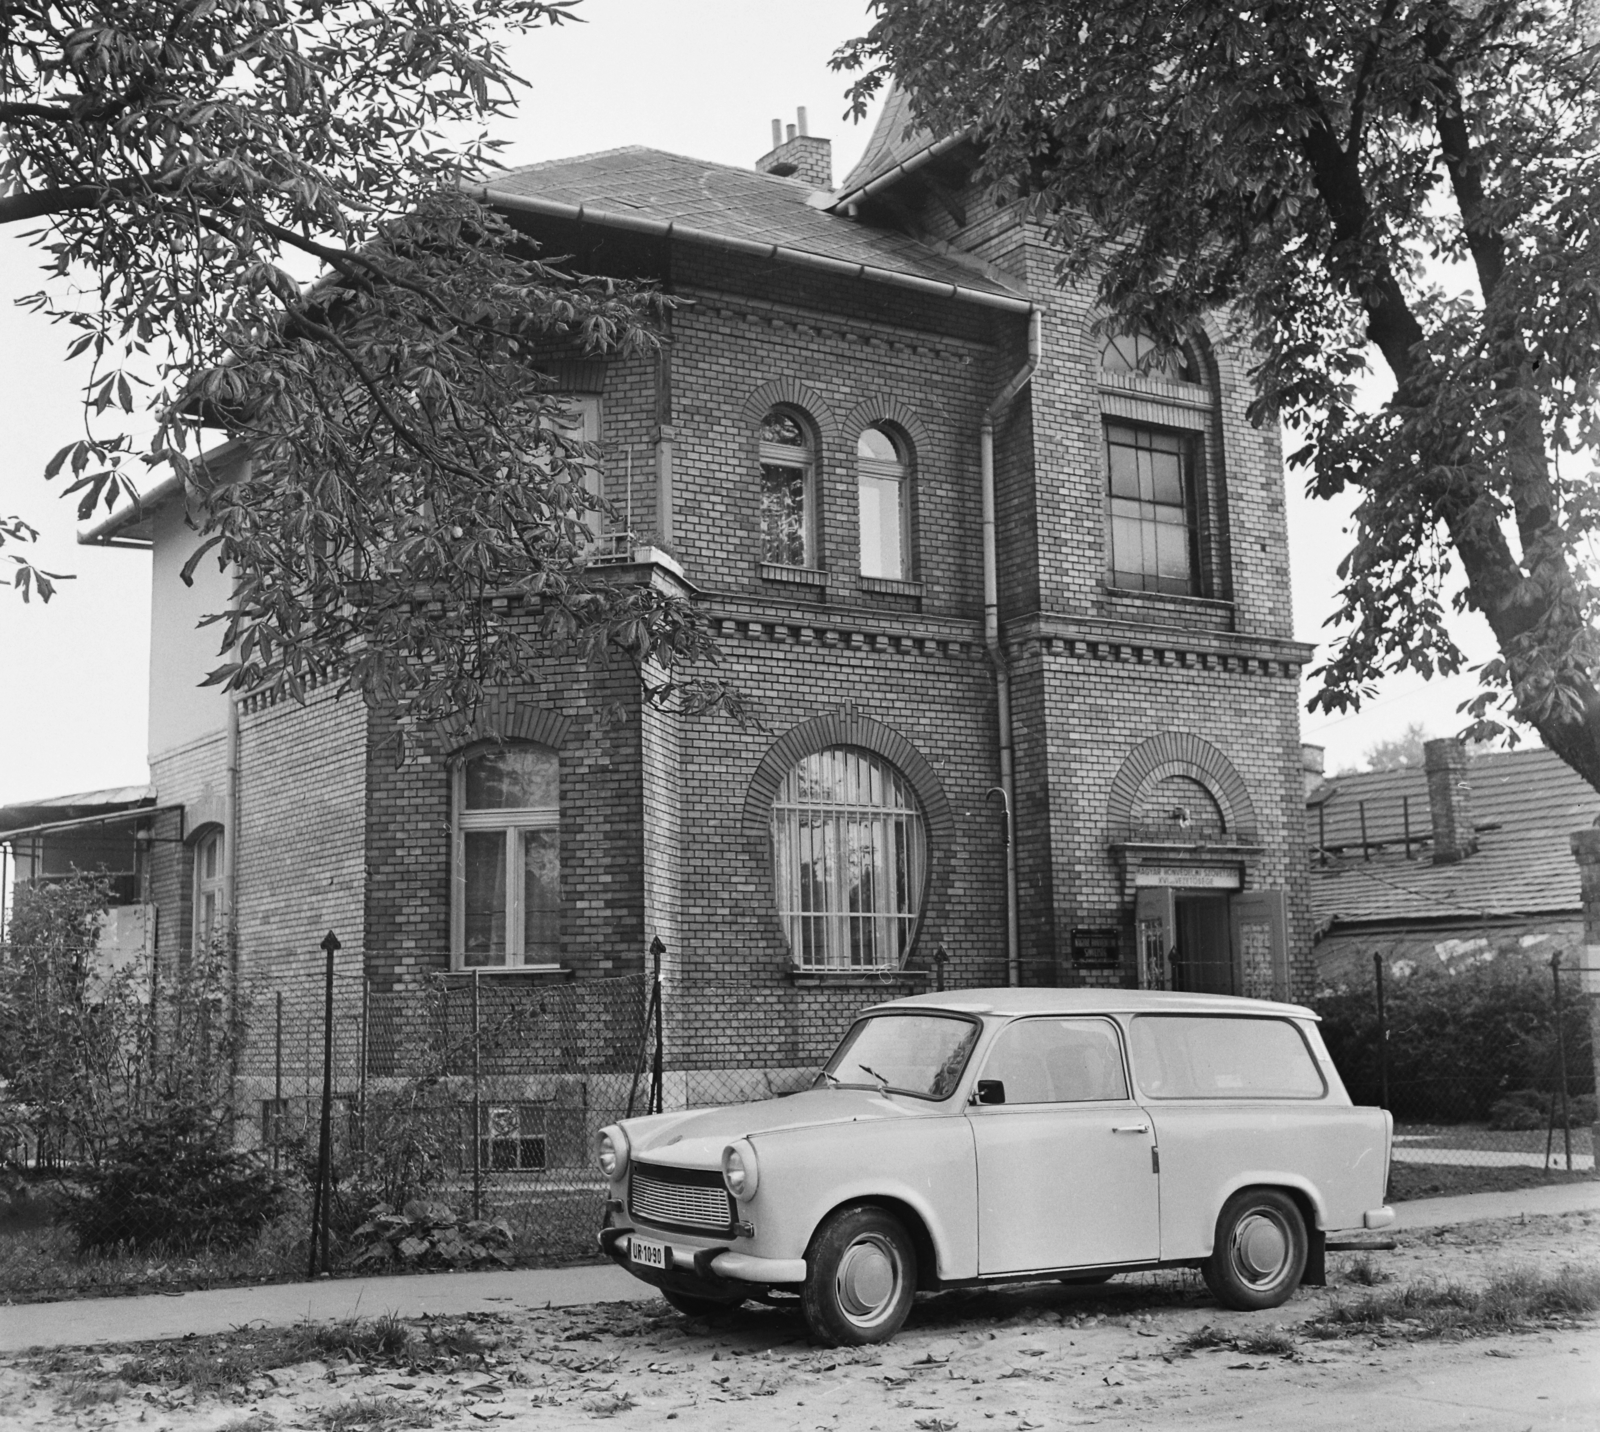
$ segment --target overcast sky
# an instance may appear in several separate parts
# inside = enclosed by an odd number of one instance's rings
[[[833,139],[835,177],[842,176],[860,155],[869,129],[842,120],[844,80],[826,67],[831,52],[864,25],[862,0],[813,0],[779,7],[768,0],[585,0],[580,9],[588,23],[535,34],[517,46],[517,69],[532,83],[510,128],[508,163],[520,164],[639,143],[720,162],[748,166],[769,147],[771,119],[793,120],[796,105],[808,107],[812,132]],[[18,513],[41,529],[40,562],[77,575],[48,606],[22,604],[8,589],[0,590],[0,803],[145,780],[149,558],[140,552],[77,548],[73,510],[39,476],[51,453],[77,434],[81,420],[75,397],[83,376],[63,362],[64,335],[25,312],[0,303],[0,426],[6,437],[0,468],[0,514]],[[1408,677],[1382,683],[1359,715],[1339,719],[1302,715],[1303,739],[1327,745],[1329,770],[1358,763],[1366,748],[1418,720],[1440,735],[1458,728],[1455,705],[1474,690],[1469,676],[1430,684]],[[1299,478],[1289,476],[1288,488],[1297,634],[1314,642],[1332,606],[1345,511],[1301,498]],[[38,288],[37,259],[15,235],[0,234],[0,299]],[[1480,628],[1472,633],[1473,654],[1480,660],[1489,650]]]

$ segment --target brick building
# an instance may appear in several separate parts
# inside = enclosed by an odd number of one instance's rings
[[[1096,335],[1092,293],[1056,284],[1055,255],[1026,203],[1002,203],[973,183],[974,146],[911,131],[892,97],[861,164],[835,189],[827,141],[793,129],[748,171],[638,147],[533,166],[496,177],[485,193],[515,224],[586,271],[655,278],[678,300],[662,354],[603,362],[553,358],[549,369],[607,455],[602,481],[618,515],[600,536],[610,579],[688,591],[718,631],[727,676],[746,694],[762,728],[645,706],[633,673],[553,657],[536,682],[498,693],[471,721],[400,751],[387,715],[318,691],[303,705],[231,699],[193,684],[214,660],[215,635],[194,621],[227,601],[216,572],[175,580],[193,542],[175,482],[85,538],[154,550],[150,804],[112,818],[141,822],[140,885],[158,950],[177,954],[231,913],[243,967],[285,983],[311,977],[330,927],[380,990],[471,969],[510,983],[584,980],[637,970],[659,936],[673,985],[673,1058],[732,1066],[813,1062],[861,1004],[931,985],[1104,982],[1303,997],[1313,985],[1296,691],[1309,648],[1292,640],[1279,435],[1246,422],[1248,360],[1211,324],[1172,354],[1136,334]]]

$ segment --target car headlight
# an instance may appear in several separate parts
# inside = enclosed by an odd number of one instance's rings
[[[722,1157],[723,1179],[728,1190],[739,1202],[746,1202],[754,1196],[757,1190],[759,1175],[755,1150],[748,1140],[742,1139],[725,1147]]]
[[[625,1173],[629,1155],[628,1138],[620,1126],[613,1125],[601,1130],[598,1137],[597,1155],[601,1170],[609,1180],[616,1181]]]

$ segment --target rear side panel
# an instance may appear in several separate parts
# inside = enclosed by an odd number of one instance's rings
[[[1154,1122],[1161,1166],[1161,1257],[1167,1260],[1204,1257],[1211,1252],[1217,1216],[1225,1200],[1240,1187],[1264,1185],[1297,1189],[1309,1196],[1316,1228],[1331,1229],[1361,1226],[1363,1213],[1382,1205],[1387,1161],[1387,1118],[1382,1110],[1327,1103],[1184,1101],[1145,1101]]]

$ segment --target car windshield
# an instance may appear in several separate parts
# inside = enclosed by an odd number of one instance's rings
[[[832,1086],[868,1087],[935,1100],[947,1099],[955,1090],[980,1029],[976,1022],[960,1016],[918,1013],[873,1015],[854,1024],[823,1072],[823,1081]]]

